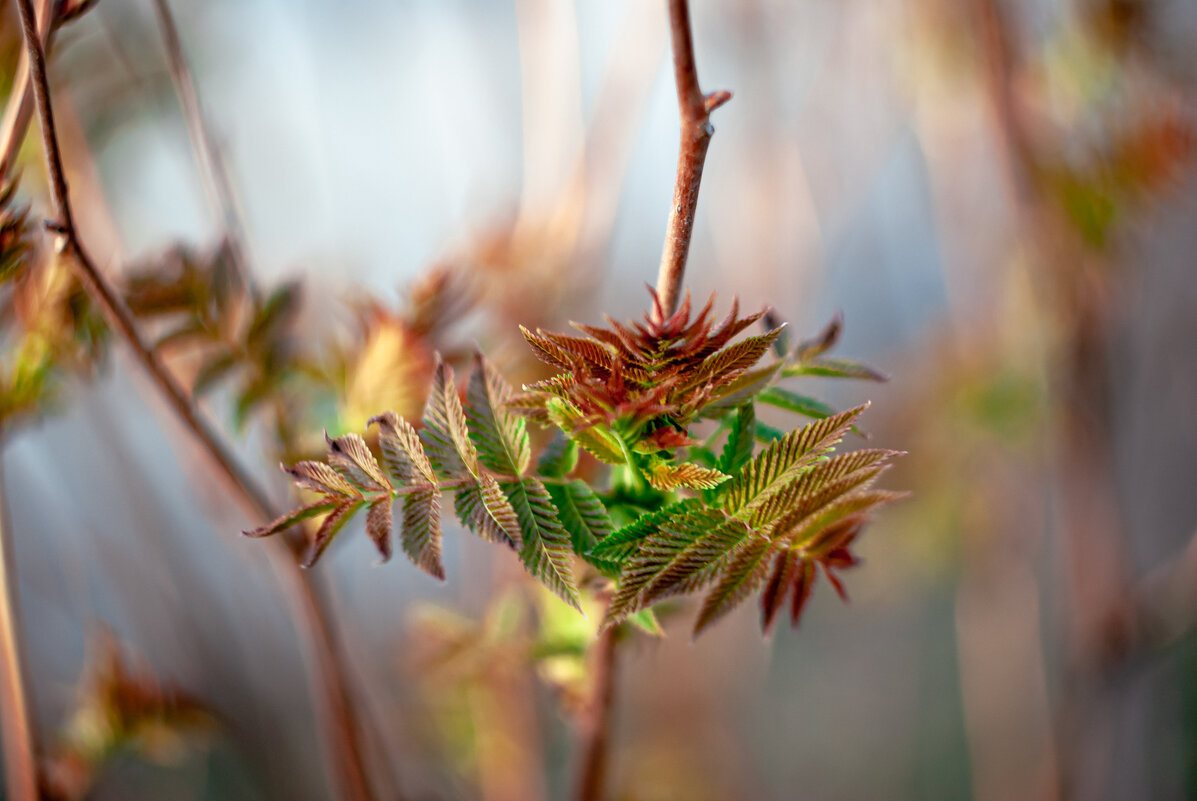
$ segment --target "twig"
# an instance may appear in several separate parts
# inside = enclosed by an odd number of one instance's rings
[[[657,293],[660,299],[660,314],[665,317],[671,315],[678,305],[693,228],[701,178],[707,152],[714,130],[709,120],[710,113],[731,99],[731,92],[719,91],[704,96],[699,86],[693,49],[688,0],[668,0],[675,78],[679,107],[681,130],[679,153],[673,198],[657,283]],[[659,313],[654,308],[654,317]]]
[[[167,0],[153,0],[154,6],[168,61],[168,68],[179,102],[205,191],[212,209],[224,231],[233,244],[233,264],[244,287],[249,287],[247,271],[242,250],[246,245],[246,237],[225,163],[203,111],[194,80],[184,57],[178,30]]]
[[[8,174],[12,169],[26,134],[33,112],[33,100],[30,84],[29,58],[22,50],[14,77],[11,90],[0,126],[0,175]],[[53,24],[53,15],[55,0],[39,0],[37,10],[38,32],[44,47],[48,44]]]
[[[44,50],[36,28],[31,0],[16,0],[23,28],[52,198],[57,216],[52,228],[59,233],[59,248],[70,257],[88,294],[99,304],[110,324],[115,328],[188,429],[217,466],[236,496],[257,518],[272,519],[275,515],[266,494],[227,450],[212,427],[201,416],[190,396],[141,336],[131,312],[97,268],[79,240],[70,202],[50,98]],[[358,801],[370,801],[372,796],[357,743],[358,733],[344,672],[326,615],[312,584],[301,573],[289,548],[281,543],[268,552],[299,619],[307,622],[303,629],[310,639],[309,650],[317,660],[320,688],[331,722],[329,745],[337,749],[336,768],[343,796]]]
[[[614,702],[618,643],[617,637],[619,626],[608,627],[600,636],[594,650],[592,670],[593,691],[583,734],[584,746],[574,801],[602,801],[605,787]]]
[[[30,718],[30,699],[24,662],[16,568],[13,549],[13,543],[3,476],[2,444],[0,439],[0,705],[0,733],[3,739],[3,762],[6,797],[15,801],[38,801],[37,749]]]

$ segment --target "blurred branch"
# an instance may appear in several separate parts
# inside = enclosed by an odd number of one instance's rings
[[[3,763],[6,793],[5,797],[14,801],[36,801],[38,797],[37,753],[34,733],[31,725],[29,691],[26,680],[15,557],[4,481],[2,428],[0,430],[0,732],[3,738]]]
[[[731,99],[731,92],[719,91],[704,96],[699,86],[693,48],[688,0],[668,0],[675,77],[681,125],[680,145],[673,199],[657,283],[659,307],[654,309],[654,315],[660,315],[659,322],[673,313],[679,302],[688,252],[691,240],[704,162],[714,130],[709,120],[710,113]]]
[[[97,268],[80,241],[75,225],[51,103],[44,51],[31,0],[16,0],[31,68],[31,80],[40,123],[51,194],[58,219],[50,224],[59,237],[59,249],[70,257],[87,292],[92,296],[182,421],[216,465],[242,503],[258,518],[268,520],[276,516],[267,496],[229,452],[213,428],[203,419],[190,396],[139,332],[131,312]],[[333,728],[328,734],[330,746],[337,749],[336,767],[345,797],[361,801],[373,798],[357,744],[358,734],[347,683],[327,617],[311,583],[301,575],[291,550],[281,543],[270,550],[272,565],[280,575],[297,618],[307,624],[299,627],[308,634],[310,650],[318,662],[318,674],[323,683],[321,695],[327,705]]]
[[[615,686],[617,653],[617,634],[620,627],[609,627],[600,634],[593,653],[592,676],[593,689],[589,709],[585,710],[584,743],[580,772],[575,797],[576,801],[601,801],[605,788]]]
[[[168,68],[181,108],[206,194],[213,211],[232,244],[233,264],[244,287],[249,287],[248,275],[243,252],[247,240],[225,162],[203,111],[194,80],[184,57],[177,27],[167,0],[152,0],[168,60]]]
[[[11,90],[0,126],[0,175],[9,174],[24,140],[33,112],[33,100],[30,83],[30,69],[28,55],[22,50],[14,77]],[[39,0],[37,8],[37,32],[43,45],[47,45],[50,37],[55,0]]]

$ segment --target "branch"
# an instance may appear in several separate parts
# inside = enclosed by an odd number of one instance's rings
[[[30,73],[28,56],[22,50],[14,77],[11,90],[0,126],[0,175],[8,174],[14,165],[32,117],[33,109],[33,100],[30,88]],[[52,20],[55,0],[39,0],[37,11],[38,33],[44,47],[48,44],[53,25]]]
[[[15,801],[35,801],[39,798],[36,740],[31,724],[29,689],[25,681],[26,669],[23,659],[23,638],[21,630],[17,578],[11,529],[3,479],[2,446],[0,441],[0,731],[3,741],[4,769],[6,797]]]
[[[17,0],[31,72],[31,80],[39,118],[52,199],[58,220],[49,224],[59,236],[59,249],[71,260],[84,287],[128,346],[196,441],[211,458],[239,501],[255,516],[268,521],[275,516],[267,495],[228,451],[213,428],[200,415],[192,399],[139,332],[132,313],[97,268],[80,241],[75,224],[51,104],[44,49],[35,22],[31,0]],[[329,745],[338,749],[336,765],[344,796],[355,801],[370,801],[372,796],[357,743],[357,729],[346,680],[326,614],[312,584],[301,575],[291,550],[281,543],[270,551],[272,566],[281,577],[293,610],[310,640],[309,649],[317,661],[321,693],[333,728],[328,734]]]
[[[693,49],[688,0],[669,0],[669,9],[675,77],[680,114],[681,130],[679,153],[673,199],[656,288],[660,301],[660,310],[654,309],[654,318],[659,323],[671,315],[678,305],[693,228],[703,168],[707,152],[714,129],[709,120],[710,113],[731,99],[731,92],[720,91],[704,96],[699,86]]]
[[[204,115],[192,75],[184,57],[178,30],[167,0],[152,0],[155,10],[167,57],[169,71],[183,115],[188,134],[208,200],[225,234],[233,243],[233,264],[244,286],[249,286],[242,250],[245,246],[246,238],[227,168],[210,127]]]
[[[582,760],[575,795],[576,801],[601,801],[605,789],[615,687],[618,625],[608,628],[600,634],[593,657],[593,689],[583,734],[584,742]]]

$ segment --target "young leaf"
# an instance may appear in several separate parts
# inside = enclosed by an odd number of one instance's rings
[[[289,528],[300,521],[328,512],[335,508],[337,504],[327,500],[323,500],[293,510],[283,515],[271,522],[253,530],[242,532],[245,536],[258,538],[272,535]]]
[[[570,534],[574,552],[580,554],[586,554],[601,541],[611,534],[612,528],[611,522],[601,501],[585,482],[578,479],[564,484],[549,484],[547,489],[559,513],[562,525]]]
[[[657,531],[664,520],[683,516],[702,507],[701,500],[694,498],[689,498],[669,505],[653,512],[644,514],[633,522],[615,531],[591,549],[590,555],[595,558],[621,563],[630,558],[636,551],[644,540]]]
[[[468,385],[466,412],[470,426],[469,435],[475,446],[480,460],[485,466],[498,473],[518,477],[526,470],[530,457],[530,446],[525,419],[511,412],[505,405],[513,395],[512,389],[490,363],[479,352],[475,356],[475,366]]]
[[[795,579],[799,577],[804,568],[805,562],[797,550],[787,550],[776,552],[773,570],[760,598],[762,615],[761,620],[762,631],[767,634],[771,628],[775,617],[780,608],[784,605],[791,586]]]
[[[558,431],[543,451],[538,461],[536,470],[539,475],[552,478],[563,478],[571,473],[576,467],[578,459],[578,446],[576,442]]]
[[[366,492],[390,491],[391,487],[370,450],[362,437],[354,433],[333,439],[325,431],[325,438],[329,448],[328,463],[344,478],[357,489]]]
[[[813,375],[827,377],[860,379],[881,382],[889,381],[888,376],[866,365],[846,359],[821,357],[783,368],[782,375],[787,376]]]
[[[782,539],[796,546],[801,546],[837,522],[884,504],[905,497],[906,493],[877,490],[857,490],[841,496],[817,509],[809,510],[804,507],[797,509],[781,518],[773,525],[772,530],[775,539]]]
[[[305,568],[312,568],[331,543],[337,534],[362,505],[362,500],[350,500],[334,508],[324,520],[320,528],[310,542],[307,552],[301,566]]]
[[[390,410],[370,419],[368,425],[379,425],[379,442],[383,457],[383,463],[394,482],[400,485],[415,483],[423,483],[436,486],[437,478],[416,430],[405,420]]]
[[[494,477],[488,474],[480,474],[476,481],[481,505],[489,517],[502,533],[503,539],[518,551],[524,544],[522,533],[522,521],[511,502]]]
[[[773,521],[783,514],[792,513],[805,514],[801,510],[808,507],[816,508],[823,503],[857,488],[871,484],[883,468],[883,464],[897,452],[882,450],[861,450],[836,455],[799,474],[785,486],[753,510],[749,519],[750,525],[760,528]]]
[[[729,516],[717,509],[699,508],[684,515],[668,518],[661,522],[656,531],[641,541],[638,549],[626,563],[616,592],[609,606],[604,626],[612,625],[632,612],[645,607],[672,587],[709,568],[754,534],[743,521]]]
[[[467,423],[463,408],[455,387],[452,367],[438,360],[429,397],[424,414],[424,424],[421,435],[428,457],[438,473],[450,477],[458,477],[466,472],[474,476],[478,476],[478,464],[476,451],[467,431]]]
[[[559,398],[549,398],[545,406],[550,418],[555,426],[598,459],[610,465],[624,465],[625,461],[622,449],[612,433],[600,424],[585,424],[579,411],[567,401]]]
[[[504,523],[499,523],[483,501],[482,489],[479,484],[473,483],[456,490],[454,498],[455,513],[464,525],[481,538],[489,542],[516,547],[512,534],[519,534],[518,520],[513,509],[508,514],[492,496],[492,503]],[[504,502],[510,507],[500,490],[499,494]]]
[[[403,499],[401,544],[405,553],[416,566],[438,579],[444,580],[445,574],[441,556],[442,551],[441,540],[442,536],[440,514],[439,490],[433,486],[407,494]]]
[[[738,409],[718,464],[718,469],[725,474],[734,475],[751,459],[754,447],[755,421],[754,407],[752,403],[747,403]]]
[[[557,510],[545,486],[537,479],[529,477],[516,482],[506,482],[503,486],[518,518],[523,537],[523,546],[519,554],[529,572],[567,603],[581,611],[580,601],[574,578],[570,537],[560,523]]]
[[[723,571],[719,582],[706,597],[694,628],[695,637],[718,619],[729,612],[745,600],[763,582],[768,570],[768,558],[771,552],[769,542],[759,538],[751,541],[737,551]]]
[[[392,509],[391,498],[389,494],[371,503],[366,520],[366,532],[375,545],[381,556],[383,562],[389,561],[392,553],[391,542],[392,516]]]
[[[760,402],[808,417],[816,419],[821,419],[835,414],[835,410],[826,404],[811,397],[801,395],[779,387],[769,387],[761,392],[757,397]]]
[[[807,467],[839,441],[854,421],[866,409],[865,405],[812,423],[770,444],[742,469],[729,485],[724,498],[724,507],[730,514],[739,514],[762,504],[774,493],[783,488],[797,472]]]
[[[713,489],[731,477],[718,470],[707,468],[691,463],[674,464],[663,460],[650,461],[645,475],[649,483],[653,488],[663,491],[668,491],[681,487],[700,489]]]
[[[350,497],[360,497],[359,491],[350,484],[330,466],[321,462],[311,461],[302,461],[289,468],[284,465],[280,465],[284,472],[288,473],[296,485],[327,495]]]

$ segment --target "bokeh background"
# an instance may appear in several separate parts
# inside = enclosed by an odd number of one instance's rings
[[[1177,0],[694,0],[699,78],[736,96],[716,114],[686,284],[698,296],[773,308],[802,337],[844,314],[842,352],[885,370],[889,383],[797,386],[840,407],[872,399],[865,423],[875,444],[910,451],[888,481],[915,494],[882,514],[860,546],[865,563],[849,577],[850,605],[820,591],[799,628],[763,640],[748,606],[693,644],[681,623],[664,640],[637,639],[621,659],[611,781],[614,799],[1197,799],[1197,550],[1188,545],[1197,527],[1197,174],[1191,162],[1197,82],[1197,6]],[[279,341],[307,361],[268,388],[279,400],[237,418],[246,379],[222,373],[203,400],[281,506],[291,501],[277,459],[319,448],[321,432],[360,430],[371,413],[417,403],[432,347],[462,353],[476,341],[516,374],[533,372],[515,327],[638,316],[655,275],[672,189],[678,130],[664,4],[656,0],[173,0],[182,45],[234,203],[212,204],[176,92],[151,0],[104,0],[56,35],[50,68],[80,227],[96,259],[117,281],[220,263],[219,243],[230,236],[263,290],[302,281],[293,324]],[[3,429],[3,488],[15,558],[36,730],[46,747],[90,753],[89,799],[312,799],[333,797],[306,672],[304,642],[283,607],[260,543],[239,536],[249,521],[117,341],[87,370],[65,372],[50,395]],[[578,665],[536,657],[537,619],[573,637],[578,626],[525,584],[513,559],[453,528],[446,537],[447,581],[440,585],[399,559],[379,567],[362,532],[350,528],[318,567],[374,749],[367,755],[381,798],[567,798],[574,756],[570,709]],[[170,710],[96,756],[115,678],[123,669]],[[36,135],[22,149],[20,196],[37,219],[50,216]],[[0,11],[0,87],[9,92],[20,44],[14,7]],[[204,358],[184,351],[171,362],[189,382],[203,377]],[[9,370],[20,334],[8,332],[2,359]]]

